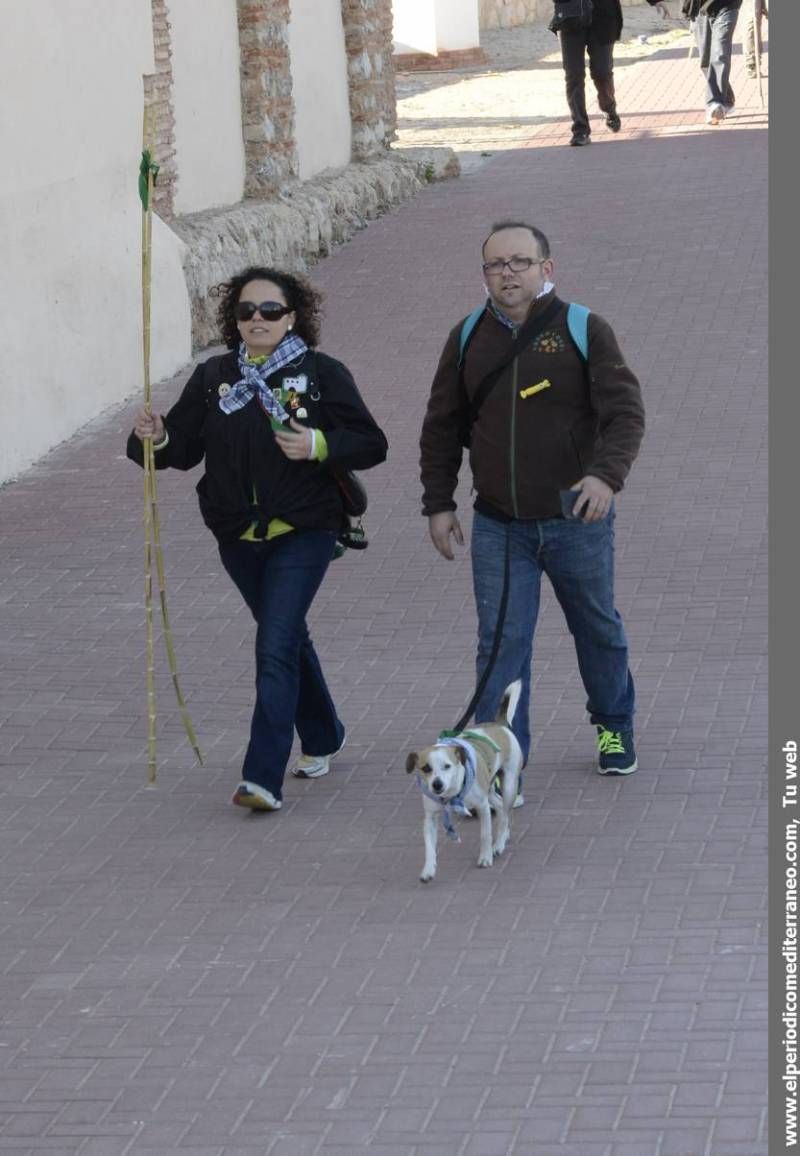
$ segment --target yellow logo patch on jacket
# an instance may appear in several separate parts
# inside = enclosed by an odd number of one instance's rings
[[[566,344],[561,334],[556,331],[551,330],[541,334],[533,343],[532,347],[534,351],[539,353],[554,354],[566,351]]]
[[[548,378],[543,380],[520,391],[520,398],[525,399],[546,389],[551,387],[551,383]]]

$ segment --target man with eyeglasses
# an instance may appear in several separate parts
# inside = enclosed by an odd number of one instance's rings
[[[487,669],[503,600],[508,549],[509,582],[499,650],[474,713],[478,721],[494,718],[506,685],[521,677],[524,690],[512,724],[527,762],[531,743],[529,712],[532,656],[542,573],[550,579],[574,640],[590,718],[597,731],[599,774],[628,775],[637,769],[633,731],[634,691],[623,624],[614,606],[613,497],[621,489],[638,452],[644,430],[644,411],[638,381],[626,364],[610,325],[594,312],[585,323],[586,359],[571,330],[573,314],[554,292],[554,265],[546,235],[526,222],[496,223],[483,246],[483,275],[488,300],[463,349],[464,322],[449,333],[433,382],[420,440],[423,507],[434,546],[445,559],[453,560],[452,542],[465,543],[454,500],[464,444],[468,444],[475,499],[471,543],[473,584],[478,617],[477,679]]]

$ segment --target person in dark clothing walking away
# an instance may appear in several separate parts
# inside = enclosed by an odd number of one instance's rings
[[[565,76],[567,101],[572,119],[572,134],[570,142],[572,146],[589,145],[591,138],[591,130],[586,105],[585,82],[585,59],[588,51],[590,73],[597,93],[599,107],[605,115],[605,123],[612,133],[620,132],[621,120],[617,109],[613,73],[613,45],[620,39],[623,23],[620,0],[592,0],[592,20],[587,28],[562,27],[558,30]],[[648,0],[649,5],[656,6],[662,16],[668,15],[661,0]]]
[[[731,62],[733,38],[742,0],[683,0],[682,12],[693,24],[693,30],[700,57],[700,66],[706,81],[706,123],[718,126],[732,110],[735,103],[735,96],[730,81]]]
[[[523,688],[512,726],[527,762],[531,743],[529,708],[534,634],[538,617],[542,574],[548,576],[572,632],[591,722],[597,727],[598,771],[604,775],[628,775],[637,769],[633,732],[634,690],[623,623],[614,606],[614,502],[637,455],[644,430],[644,412],[639,383],[626,363],[609,323],[589,312],[582,345],[573,341],[569,306],[556,297],[549,243],[543,232],[523,222],[502,222],[494,226],[483,246],[483,271],[488,300],[461,358],[462,322],[449,333],[434,379],[420,438],[423,505],[434,547],[444,558],[453,559],[452,541],[464,544],[454,497],[466,439],[476,498],[471,541],[473,583],[478,619],[477,678],[488,668],[503,595],[507,550],[509,562],[508,598],[497,657],[474,712],[477,719],[494,718],[506,687],[519,678]],[[467,439],[463,422],[465,413],[471,420]]]

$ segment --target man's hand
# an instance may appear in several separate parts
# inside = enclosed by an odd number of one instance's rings
[[[292,431],[284,429],[275,432],[275,440],[285,456],[291,460],[307,460],[312,453],[313,439],[310,429],[298,423],[295,419],[291,418],[289,423]]]
[[[143,407],[136,411],[134,423],[134,431],[139,440],[143,441],[147,438],[152,439],[155,445],[164,440],[165,430],[160,414],[149,412]]]
[[[613,496],[613,490],[607,484],[597,477],[587,475],[570,488],[578,495],[573,511],[574,516],[580,518],[585,522],[593,522],[602,520],[609,512]]]
[[[660,2],[654,5],[656,11],[660,15],[662,19],[673,19],[673,18],[666,3]]]
[[[450,541],[451,533],[459,547],[464,545],[464,537],[458,519],[453,511],[445,511],[429,516],[429,532],[432,540],[438,552],[448,560],[453,560],[454,556]]]

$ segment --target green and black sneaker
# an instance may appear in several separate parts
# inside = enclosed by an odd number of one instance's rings
[[[636,771],[638,765],[634,745],[632,731],[613,731],[599,725],[597,726],[599,759],[597,769],[598,773],[604,775],[627,775]]]

